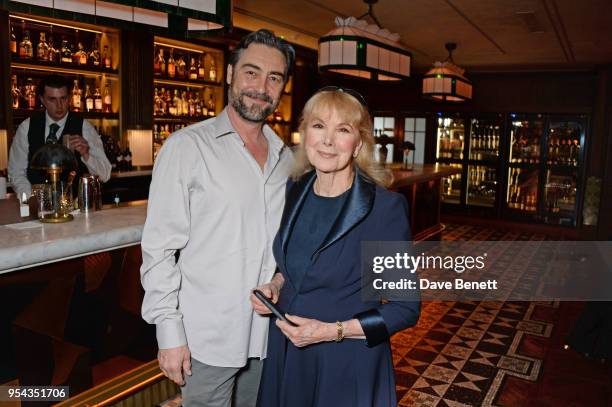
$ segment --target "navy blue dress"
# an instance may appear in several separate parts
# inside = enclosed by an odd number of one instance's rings
[[[328,342],[298,348],[287,339],[271,320],[268,347],[257,403],[262,407],[318,407],[334,406],[347,407],[396,406],[395,381],[389,341],[389,336],[418,322],[419,302],[364,302],[361,298],[360,241],[389,241],[410,240],[410,235],[406,202],[402,196],[376,186],[357,173],[352,187],[333,226],[313,256],[310,264],[299,282],[287,271],[286,255],[290,237],[316,176],[314,171],[303,176],[294,184],[288,183],[287,198],[280,228],[274,242],[274,253],[279,269],[286,281],[280,294],[279,305],[290,314],[330,322],[358,318],[365,332],[366,340],[346,339],[340,343]]]

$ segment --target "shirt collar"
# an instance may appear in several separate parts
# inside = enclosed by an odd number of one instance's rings
[[[220,138],[229,134],[238,134],[233,127],[228,115],[228,105],[223,110],[217,117],[214,124],[215,130],[215,138]],[[277,153],[285,146],[284,142],[277,135],[266,123],[262,129],[264,137],[266,137],[269,146],[272,152]]]
[[[49,115],[47,111],[45,110],[46,123],[46,127],[48,128],[50,124],[55,123],[61,127],[59,128],[63,128],[66,122],[68,117],[68,113],[61,119],[58,121],[53,120]]]

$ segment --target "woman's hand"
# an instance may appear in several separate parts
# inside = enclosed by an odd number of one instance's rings
[[[296,328],[283,321],[277,319],[276,324],[286,337],[297,347],[302,347],[317,343],[331,341],[337,339],[337,331],[336,324],[322,322],[318,320],[299,317],[286,314],[287,318],[298,325]]]
[[[264,284],[255,288],[260,291],[266,296],[270,298],[273,303],[277,302],[279,297],[281,288],[284,284],[284,278],[281,273],[276,273],[270,283]],[[258,314],[262,315],[266,315],[271,314],[271,311],[251,292],[250,299],[253,308]]]

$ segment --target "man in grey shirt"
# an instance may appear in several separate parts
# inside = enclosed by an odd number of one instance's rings
[[[256,401],[262,362],[266,355],[268,319],[253,312],[249,299],[252,288],[262,285],[270,295],[269,287],[276,267],[271,248],[282,214],[285,186],[293,159],[290,151],[264,121],[277,107],[294,60],[294,49],[265,29],[245,36],[230,57],[226,79],[229,86],[228,105],[219,116],[177,131],[167,140],[156,159],[148,202],[148,212],[141,243],[143,258],[141,278],[145,293],[142,309],[143,318],[156,326],[160,367],[166,376],[183,387],[183,406],[231,406],[232,392],[237,406],[251,406]],[[180,250],[177,262],[174,254]]]

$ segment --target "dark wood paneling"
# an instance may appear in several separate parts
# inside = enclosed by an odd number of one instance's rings
[[[1,29],[0,36],[0,94],[2,102],[0,105],[0,129],[6,129],[13,128],[9,125],[10,111],[12,104],[12,100],[10,92],[10,59],[9,39],[10,35],[9,22],[9,12],[0,8],[0,25]]]
[[[152,129],[153,123],[153,34],[145,31],[124,30],[121,34],[122,38],[121,57],[121,106],[124,124],[124,128],[131,129]]]

